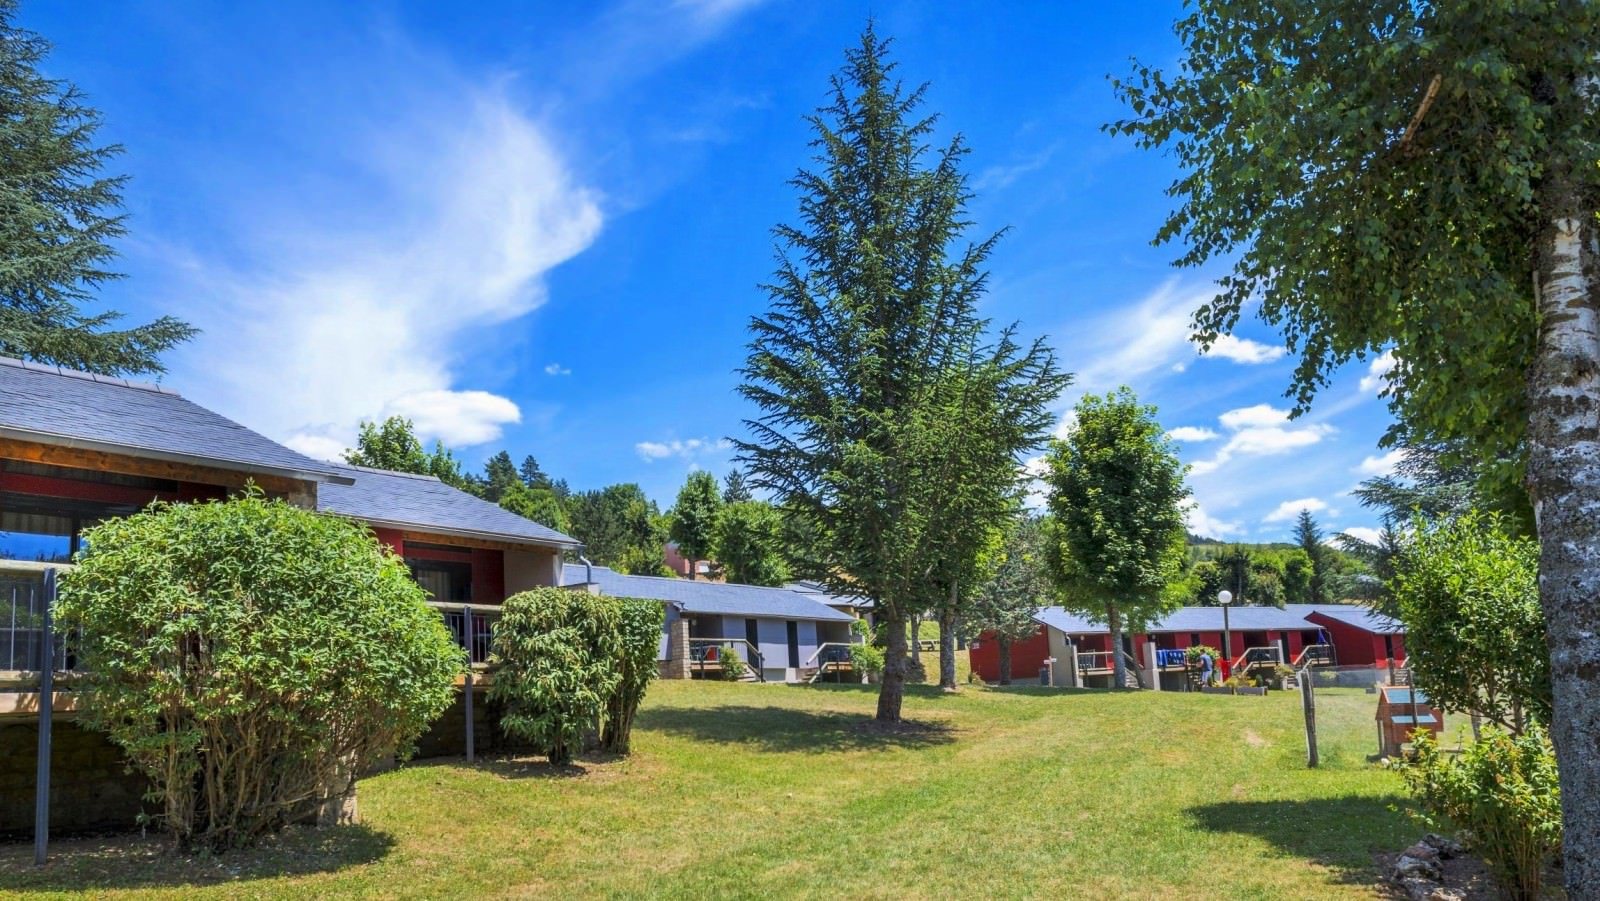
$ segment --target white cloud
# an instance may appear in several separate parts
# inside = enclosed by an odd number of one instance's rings
[[[1007,164],[996,165],[985,168],[973,179],[973,188],[979,191],[996,190],[1008,187],[1022,177],[1045,167],[1056,152],[1059,145],[1052,145],[1028,156]]]
[[[1369,544],[1378,545],[1381,539],[1381,534],[1378,529],[1369,527],[1355,526],[1357,527],[1350,527],[1340,530],[1341,533],[1361,540]]]
[[[1204,355],[1227,359],[1240,364],[1253,365],[1271,362],[1281,358],[1287,351],[1283,345],[1269,345],[1249,339],[1222,333],[1215,339]]]
[[[1373,359],[1369,365],[1367,375],[1362,377],[1359,384],[1362,391],[1367,392],[1373,392],[1378,391],[1386,385],[1386,376],[1395,368],[1396,362],[1392,349]]]
[[[285,441],[285,445],[313,459],[331,461],[342,461],[343,453],[349,446],[349,442],[313,435],[296,435]]]
[[[544,368],[544,372],[548,375],[553,376],[565,376],[571,374],[571,369],[556,362],[548,363]]]
[[[1228,439],[1212,458],[1192,463],[1189,471],[1194,475],[1204,475],[1215,471],[1236,457],[1280,455],[1318,443],[1336,431],[1332,426],[1320,423],[1291,426],[1288,412],[1264,403],[1223,412],[1219,418],[1221,425],[1230,432]]]
[[[1167,431],[1167,437],[1180,442],[1201,442],[1214,440],[1220,436],[1217,432],[1208,428],[1191,426],[1180,426]]]
[[[639,456],[648,462],[674,457],[678,457],[686,460],[709,453],[725,451],[731,448],[731,443],[726,439],[697,438],[684,440],[672,440],[664,442],[645,441],[636,443],[635,449]]]
[[[1185,512],[1186,527],[1190,533],[1203,537],[1222,538],[1240,532],[1242,528],[1240,522],[1222,520],[1208,514],[1198,502],[1193,502]]]
[[[330,447],[352,443],[358,422],[393,412],[414,417],[420,437],[458,446],[492,441],[521,416],[516,404],[501,396],[462,386],[461,360],[471,359],[488,330],[528,314],[546,300],[545,273],[587,248],[600,232],[602,216],[595,193],[576,182],[549,134],[500,89],[460,83],[434,71],[387,80],[390,119],[347,136],[346,156],[311,161],[326,168],[307,176],[355,186],[333,198],[270,183],[257,195],[244,192],[237,218],[255,224],[256,232],[234,236],[244,245],[266,248],[254,263],[235,264],[195,258],[193,295],[207,300],[181,312],[205,330],[179,364],[198,377],[192,393],[309,453],[327,457]]]
[[[1063,358],[1087,361],[1078,368],[1074,387],[1085,392],[1102,392],[1123,384],[1130,384],[1153,372],[1166,371],[1192,356],[1193,348],[1190,342],[1192,314],[1215,295],[1214,285],[1196,288],[1181,287],[1177,279],[1170,279],[1145,297],[1073,329]]]
[[[1296,519],[1303,510],[1316,513],[1328,510],[1326,502],[1314,497],[1283,501],[1262,519],[1264,523],[1284,522]]]
[[[1400,463],[1404,461],[1405,455],[1404,451],[1400,449],[1394,449],[1380,456],[1366,456],[1356,468],[1356,472],[1364,476],[1371,477],[1378,477],[1392,475]]]

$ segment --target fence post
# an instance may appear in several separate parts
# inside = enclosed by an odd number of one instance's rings
[[[46,863],[49,834],[49,818],[52,736],[54,654],[53,605],[56,592],[56,570],[45,569],[42,593],[43,612],[41,633],[42,643],[39,666],[39,696],[34,861],[40,867]]]
[[[1312,674],[1309,667],[1302,670],[1299,679],[1305,723],[1308,760],[1308,767],[1313,768],[1318,767],[1319,759],[1316,732],[1314,691]]]
[[[472,613],[470,606],[463,605],[463,643],[468,655],[468,664],[464,681],[465,758],[468,763],[474,762],[475,756],[474,691],[474,682],[472,666],[472,654],[474,639]]]

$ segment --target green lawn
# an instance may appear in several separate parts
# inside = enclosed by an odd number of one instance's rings
[[[1297,898],[1374,897],[1373,852],[1402,848],[1421,831],[1404,816],[1399,777],[1371,764],[1374,697],[1354,689],[1319,693],[1323,767],[1307,771],[1297,694],[1252,698],[1168,694],[965,688],[956,697],[918,686],[905,712],[928,728],[886,734],[863,727],[876,699],[870,688],[666,682],[654,687],[640,719],[635,755],[622,761],[590,761],[565,772],[527,761],[429,761],[363,781],[360,791],[363,826],[326,832],[299,829],[261,850],[200,861],[164,856],[156,842],[129,838],[57,842],[51,867],[32,870],[28,845],[0,846],[0,894],[84,893],[96,896],[663,897],[1156,897]]]

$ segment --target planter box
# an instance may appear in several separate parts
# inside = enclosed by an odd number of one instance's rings
[[[1236,692],[1233,688],[1224,686],[1202,686],[1200,690],[1202,694],[1225,695],[1232,695]]]
[[[1260,687],[1243,687],[1235,689],[1236,695],[1255,696],[1265,696],[1269,690],[1266,686]]]

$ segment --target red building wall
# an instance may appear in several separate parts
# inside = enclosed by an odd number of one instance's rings
[[[1045,628],[1041,625],[1031,637],[1011,643],[1011,661],[1012,677],[1013,681],[1036,680],[1038,671],[1049,656],[1049,643]],[[999,643],[992,632],[984,632],[970,648],[970,658],[972,669],[985,681],[998,682],[1000,678],[999,665]]]
[[[1306,618],[1327,631],[1334,645],[1337,664],[1343,666],[1372,665],[1387,665],[1388,657],[1385,635],[1371,632],[1318,612],[1314,612]],[[1393,649],[1393,660],[1400,660],[1406,657],[1403,633],[1387,636]]]

